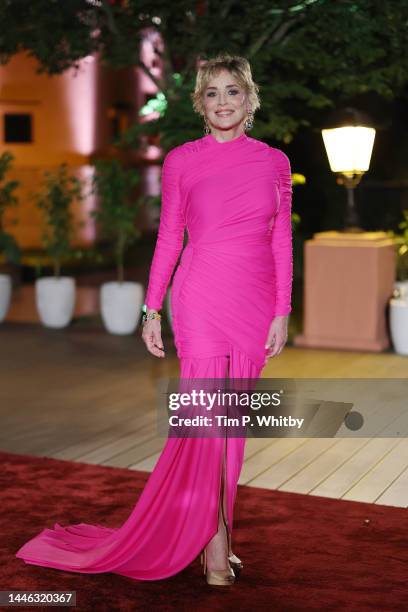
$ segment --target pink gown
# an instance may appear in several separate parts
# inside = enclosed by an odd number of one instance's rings
[[[162,170],[162,207],[158,237],[150,271],[146,302],[150,308],[160,309],[175,266],[183,248],[184,230],[188,231],[188,241],[174,275],[171,291],[171,303],[175,345],[180,362],[180,378],[248,378],[256,380],[266,362],[265,343],[273,317],[291,313],[292,260],[291,204],[292,194],[290,162],[283,152],[245,134],[221,144],[210,134],[176,147],[166,155]],[[45,529],[22,546],[15,555],[27,563],[82,573],[111,572],[139,580],[158,580],[174,575],[191,563],[217,532],[221,499],[225,498],[228,529],[232,532],[234,503],[244,455],[245,438],[179,438],[169,437],[144,489],[127,520],[119,527],[112,528],[82,523]]]

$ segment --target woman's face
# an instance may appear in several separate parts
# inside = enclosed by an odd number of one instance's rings
[[[243,89],[230,72],[224,70],[210,80],[204,92],[203,100],[205,115],[209,124],[216,129],[223,130],[228,130],[236,127],[247,118],[247,98]]]

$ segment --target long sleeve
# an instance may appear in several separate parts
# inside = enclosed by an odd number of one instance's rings
[[[180,189],[180,173],[183,161],[183,153],[178,146],[165,155],[162,167],[161,183],[162,195],[160,220],[156,245],[150,269],[148,286],[145,299],[147,307],[157,310],[161,309],[163,300],[176,263],[183,246],[185,222],[182,211]]]
[[[292,193],[292,183],[290,162],[287,156],[281,151],[277,149],[273,149],[273,163],[277,165],[279,178],[279,187],[280,203],[278,211],[275,216],[271,234],[271,246],[274,260],[275,270],[277,295],[275,309],[275,316],[287,316],[292,310],[291,303],[293,272],[292,226],[291,221]]]

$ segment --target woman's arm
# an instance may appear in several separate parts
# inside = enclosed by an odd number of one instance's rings
[[[174,147],[165,157],[163,162],[161,179],[162,189],[162,195],[160,221],[155,249],[150,269],[149,280],[145,301],[148,310],[160,310],[174,268],[183,246],[185,224],[181,206],[180,183],[180,175],[183,159],[183,153],[180,147]]]
[[[291,311],[291,298],[292,292],[293,270],[292,233],[291,215],[292,201],[292,183],[290,162],[287,156],[281,151],[273,148],[274,162],[278,166],[280,203],[278,211],[274,219],[274,223],[271,233],[271,246],[275,265],[276,287],[276,293],[275,316],[287,316]]]
[[[273,153],[274,157],[273,162],[278,171],[279,179],[279,208],[274,218],[274,223],[271,233],[271,247],[273,255],[276,283],[276,290],[275,313],[269,329],[265,347],[266,351],[265,358],[269,359],[280,354],[286,344],[288,336],[288,316],[291,311],[291,301],[293,270],[292,239],[291,213],[292,199],[292,184],[290,163],[288,157],[280,150],[274,148]]]

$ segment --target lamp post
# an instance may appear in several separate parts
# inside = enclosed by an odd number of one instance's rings
[[[355,205],[354,190],[360,182],[363,175],[369,168],[376,130],[372,127],[372,123],[367,115],[351,107],[347,107],[343,110],[330,114],[326,127],[322,129],[322,136],[331,171],[337,174],[336,182],[345,186],[347,193],[347,206],[344,231],[357,233],[363,231],[359,226],[359,220]]]

